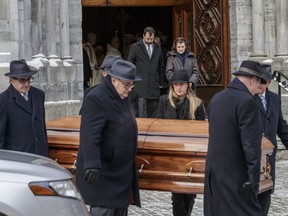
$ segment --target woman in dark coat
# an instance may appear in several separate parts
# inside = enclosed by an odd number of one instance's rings
[[[191,88],[189,78],[188,71],[184,69],[180,70],[175,70],[172,75],[170,84],[169,93],[160,97],[160,101],[157,109],[156,118],[173,119],[196,120],[205,120],[205,110],[204,106],[202,102],[194,93]],[[174,216],[190,216],[195,202],[196,194],[184,194],[172,193],[172,197],[173,213]]]
[[[128,98],[129,93],[133,87],[136,75],[136,68],[132,63],[122,60],[117,60],[113,65],[102,83],[98,85],[88,93],[84,100],[82,108],[82,114],[80,130],[80,143],[77,161],[76,182],[81,192],[86,204],[92,207],[92,215],[105,215],[109,212],[109,215],[120,216],[127,215],[127,208],[129,204],[140,205],[138,178],[136,167],[136,158],[138,131],[133,107]]]
[[[198,84],[199,74],[199,69],[197,61],[194,53],[191,52],[188,47],[187,41],[184,37],[179,37],[174,40],[173,44],[172,51],[168,52],[167,54],[166,73],[166,77],[169,82],[172,76],[174,70],[184,69],[188,70],[189,80],[192,85],[193,89],[196,89],[196,85]]]

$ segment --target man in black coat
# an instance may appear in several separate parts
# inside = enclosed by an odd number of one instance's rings
[[[274,147],[272,155],[269,156],[269,161],[271,168],[271,175],[275,186],[275,164],[277,149],[277,134],[281,141],[288,150],[288,126],[286,121],[284,120],[281,108],[281,100],[279,96],[273,92],[269,91],[268,87],[272,79],[271,73],[267,72],[267,76],[269,80],[266,84],[261,84],[260,88],[259,97],[257,95],[256,100],[257,104],[260,114],[262,124],[262,128],[263,132],[268,139],[273,143]],[[258,199],[262,207],[264,216],[267,216],[269,211],[271,200],[271,195],[274,191],[274,187],[273,189],[262,193],[258,195]]]
[[[91,206],[91,212],[93,216],[109,215],[110,216],[123,216],[127,215],[127,208],[131,203],[140,207],[140,201],[138,181],[138,176],[136,168],[136,158],[138,131],[133,108],[128,96],[134,85],[134,81],[138,81],[142,78],[136,76],[136,68],[132,63],[124,60],[118,60],[113,63],[111,70],[107,71],[108,75],[104,78],[103,82],[91,90],[84,99],[82,107],[82,114],[80,130],[80,143],[77,160],[76,181],[86,204]]]
[[[135,91],[139,98],[139,116],[142,117],[155,118],[160,95],[160,88],[162,88],[164,84],[165,74],[165,69],[164,60],[161,48],[154,43],[155,30],[151,27],[145,27],[143,35],[143,39],[131,45],[128,56],[128,60],[136,65],[137,73],[143,80],[135,84]]]
[[[7,90],[6,90],[0,94],[0,149],[3,149],[19,151],[37,154],[48,157],[48,146],[45,122],[45,112],[44,105],[45,97],[44,92],[31,86],[32,75],[38,71],[32,71],[29,67],[24,59],[12,61],[10,64],[10,72],[4,74],[10,78],[10,84]]]
[[[204,196],[204,216],[221,216],[226,215],[241,216],[245,215],[262,216],[262,210],[257,198],[259,186],[261,155],[261,145],[262,135],[260,118],[259,113],[254,96],[259,90],[260,82],[266,83],[266,78],[262,67],[258,62],[250,61],[243,61],[238,71],[232,73],[237,76],[226,89],[215,95],[211,100],[208,107],[209,135],[208,151],[206,161],[205,177]]]

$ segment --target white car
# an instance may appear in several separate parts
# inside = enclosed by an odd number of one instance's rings
[[[90,216],[80,194],[72,181],[72,175],[64,168],[52,160],[48,158],[32,154],[14,151],[0,150],[0,216]]]

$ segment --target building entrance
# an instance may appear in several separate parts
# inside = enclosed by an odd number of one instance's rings
[[[156,35],[160,37],[162,41],[162,45],[170,49],[172,43],[173,37],[173,28],[172,7],[83,7],[83,19],[82,23],[83,31],[83,40],[85,40],[89,32],[93,32],[97,34],[97,44],[101,44],[106,52],[107,48],[106,46],[114,36],[118,37],[120,41],[120,51],[124,50],[125,46],[125,35],[130,37],[134,36],[134,41],[142,37],[144,27],[151,26],[156,30]]]
[[[229,23],[229,3],[225,0],[197,1],[199,0],[181,0],[177,1],[173,0],[132,0],[128,2],[124,0],[115,1],[113,0],[82,0],[83,12],[83,39],[86,39],[86,35],[90,32],[95,32],[98,36],[98,44],[102,44],[103,48],[107,49],[106,44],[110,42],[111,38],[117,36],[120,41],[120,49],[125,49],[125,34],[133,34],[136,40],[142,37],[143,29],[147,26],[153,26],[162,40],[162,45],[170,51],[174,37],[185,36],[190,44],[191,51],[196,54],[200,70],[200,75],[197,90],[197,94],[204,102],[207,105],[212,96],[226,87],[230,82],[231,77],[230,66],[230,46]]]

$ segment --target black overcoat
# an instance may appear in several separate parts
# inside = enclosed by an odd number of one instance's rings
[[[161,48],[155,44],[153,50],[151,59],[150,59],[145,46],[143,40],[139,40],[139,41],[131,45],[129,52],[128,61],[129,61],[136,65],[137,73],[143,80],[136,82],[134,89],[137,93],[139,98],[154,99],[159,99],[160,95],[160,89],[159,87],[164,85],[165,73],[165,69],[164,60]]]
[[[45,96],[43,91],[31,86],[28,93],[29,97],[28,103],[19,92],[11,85],[5,91],[0,94],[0,149],[5,149],[25,152],[37,154],[48,157],[48,148],[47,135],[45,121],[45,111],[44,106]]]
[[[89,92],[83,101],[81,122],[80,131],[80,143],[77,160],[76,178],[76,182],[78,186],[86,204],[93,206],[112,208],[124,208],[131,204],[140,205],[138,178],[135,161],[137,148],[138,130],[132,105],[129,99],[122,100],[112,84],[109,76],[104,78],[104,82],[98,85]],[[94,184],[88,184],[84,182],[84,170],[87,168],[101,168],[99,177]]]
[[[159,102],[157,109],[156,116],[156,118],[169,119],[177,119],[177,115],[176,108],[172,107],[169,102],[168,99],[168,94],[161,96]],[[195,111],[195,119],[198,120],[205,120],[205,109],[204,104],[201,104]]]
[[[245,85],[236,78],[232,82],[227,88],[214,96],[211,100],[208,106],[209,135],[208,150],[206,161],[204,196],[204,216],[221,216],[225,215],[242,216],[258,216],[262,215],[261,208],[257,198],[259,188],[256,186],[250,189],[243,189],[243,184],[248,181],[259,182],[260,172],[261,150],[261,141],[262,137],[259,113],[254,97],[250,93]]]
[[[279,96],[273,92],[267,90],[265,96],[267,104],[267,112],[264,110],[261,99],[257,96],[256,99],[257,105],[260,111],[260,115],[262,124],[262,128],[263,132],[265,135],[273,144],[274,145],[273,154],[269,156],[269,160],[271,167],[271,175],[274,183],[275,181],[275,164],[277,149],[277,135],[281,140],[287,150],[288,148],[288,126],[286,121],[284,120],[281,107],[281,100]]]

